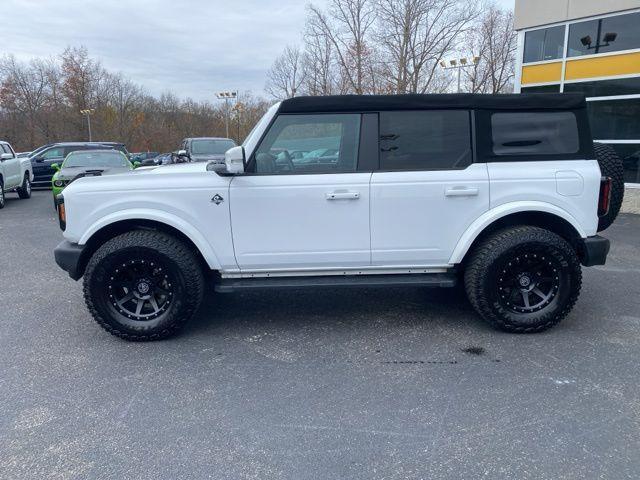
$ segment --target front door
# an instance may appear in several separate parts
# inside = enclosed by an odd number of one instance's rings
[[[251,158],[245,175],[234,177],[230,186],[230,205],[235,255],[240,270],[328,270],[345,267],[370,266],[369,194],[371,173],[358,173],[357,168],[361,118],[361,114],[320,114],[316,115],[280,115],[274,122]]]
[[[462,110],[435,110],[431,111],[380,112],[380,171],[373,174],[371,185],[371,207],[372,265],[377,266],[412,267],[421,266],[446,266],[457,243],[470,224],[489,209],[489,184],[486,164],[473,164],[470,112]]]
[[[3,160],[3,168],[5,175],[5,188],[13,188],[20,185],[22,181],[20,174],[20,159],[18,159],[15,153],[8,144],[0,144],[0,153],[12,155],[13,157]]]

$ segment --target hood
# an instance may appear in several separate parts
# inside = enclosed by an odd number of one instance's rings
[[[120,174],[124,173],[131,172],[131,169],[127,167],[65,167],[60,170],[57,175],[57,179],[73,179],[82,174],[89,172],[100,172],[100,175],[104,176],[107,175]]]
[[[163,165],[144,167],[140,167],[132,172],[137,175],[156,174],[194,173],[205,172],[207,171],[207,163],[190,163]]]

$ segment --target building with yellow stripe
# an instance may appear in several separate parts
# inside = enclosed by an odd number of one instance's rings
[[[593,136],[598,141],[612,145],[625,161],[625,179],[631,187],[640,186],[640,0],[515,0],[515,25],[518,32],[518,44],[516,68],[516,92],[584,92],[587,98]]]

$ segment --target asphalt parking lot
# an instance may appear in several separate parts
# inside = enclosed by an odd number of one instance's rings
[[[524,479],[639,478],[640,462],[640,216],[623,215],[606,234],[614,242],[608,266],[586,269],[582,297],[568,319],[551,331],[530,337],[493,332],[476,318],[460,290],[407,289],[294,291],[210,296],[193,324],[177,339],[151,344],[127,343],[105,333],[90,319],[81,297],[81,283],[72,282],[54,263],[52,250],[61,239],[49,192],[37,191],[29,201],[10,194],[0,216],[0,477],[10,479],[145,478],[284,479]]]

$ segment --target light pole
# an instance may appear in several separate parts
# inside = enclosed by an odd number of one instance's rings
[[[79,111],[82,115],[86,116],[88,126],[89,142],[93,141],[92,140],[91,124],[90,120],[90,116],[95,113],[95,109],[86,109]]]
[[[220,92],[216,92],[216,98],[225,101],[225,121],[226,137],[229,138],[229,101],[233,99],[237,99],[237,91],[222,91]]]
[[[461,93],[461,73],[462,69],[474,67],[480,62],[480,57],[476,56],[470,58],[465,58],[450,60],[447,64],[447,61],[443,60],[440,61],[440,65],[444,70],[457,69],[457,93]]]

